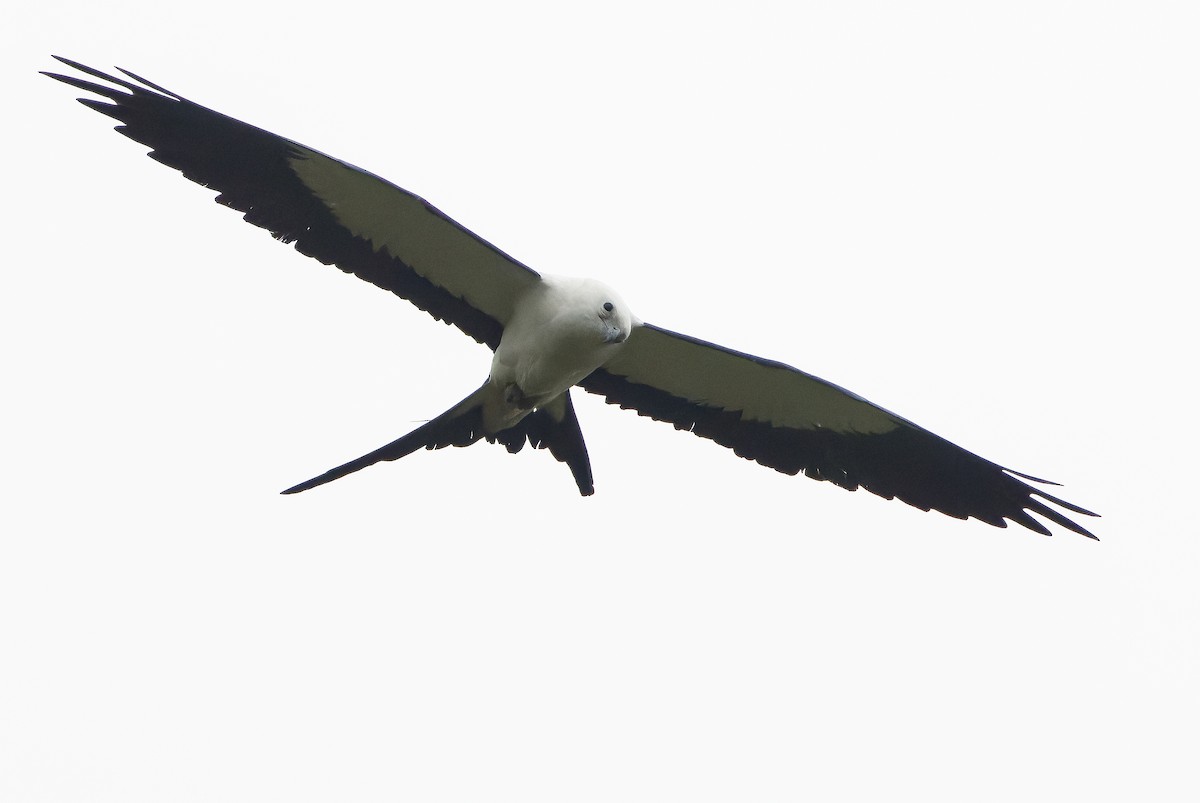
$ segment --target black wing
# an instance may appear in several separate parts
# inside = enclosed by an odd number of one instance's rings
[[[923,510],[935,510],[959,519],[973,518],[1004,528],[1007,519],[1049,536],[1049,530],[1029,513],[1034,512],[1071,531],[1093,538],[1093,534],[1045,503],[1049,502],[1081,515],[1097,515],[1048,494],[1021,480],[1047,482],[994,464],[838,386],[779,363],[748,355],[643,323],[635,329],[617,357],[579,383],[588,391],[604,396],[608,402],[675,425],[734,450],[740,456],[790,475],[800,473],[853,491],[860,487],[888,499],[897,498]]]
[[[107,99],[80,98],[81,103],[121,122],[118,132],[151,148],[150,157],[182,172],[185,177],[219,192],[216,201],[244,213],[244,219],[285,242],[294,242],[298,251],[387,289],[495,349],[512,310],[513,299],[540,276],[450,219],[423,199],[372,174],[284,138],[199,105],[124,70],[136,84],[56,56],[62,62],[109,84],[103,85],[75,77],[51,73],[45,75]]]

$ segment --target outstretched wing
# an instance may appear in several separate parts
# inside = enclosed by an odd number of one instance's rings
[[[130,82],[56,56],[62,62],[107,84],[49,72],[45,75],[107,99],[81,98],[79,102],[121,122],[118,132],[151,148],[150,157],[182,172],[185,177],[219,192],[216,201],[244,213],[244,219],[308,255],[391,291],[495,350],[518,294],[540,275],[456,223],[423,199],[372,174],[300,144],[208,109],[124,70]]]
[[[1093,538],[1090,532],[1045,503],[1049,502],[1081,515],[1097,515],[1048,494],[1022,480],[1046,483],[990,462],[838,386],[784,365],[645,324],[635,328],[619,355],[579,383],[588,391],[604,396],[608,402],[692,432],[734,450],[739,456],[788,474],[800,473],[853,491],[860,487],[888,499],[896,498],[927,511],[932,509],[960,519],[971,517],[1004,528],[1007,519],[1049,536],[1049,530],[1029,513],[1034,512],[1071,531]]]

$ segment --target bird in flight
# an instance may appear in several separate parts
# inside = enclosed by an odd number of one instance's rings
[[[150,148],[149,157],[220,193],[214,199],[303,253],[405,298],[437,319],[452,324],[494,352],[490,374],[483,385],[449,410],[385,446],[282,492],[288,494],[305,491],[382,461],[396,460],[418,450],[470,445],[483,438],[517,453],[526,445],[546,449],[569,468],[582,496],[594,493],[590,460],[569,393],[575,385],[610,402],[711,440],[769,468],[901,500],[920,509],[1006,528],[1008,520],[1048,536],[1051,530],[1032,513],[1081,536],[1096,537],[1057,508],[1088,517],[1096,514],[1044,492],[1038,485],[1053,484],[990,462],[843,388],[778,362],[742,353],[641,321],[614,290],[595,280],[539,274],[461,226],[424,199],[366,171],[285,138],[206,108],[123,69],[125,80],[58,56],[54,58],[97,81],[47,71],[45,75],[92,94],[78,102],[118,121],[117,132]]]

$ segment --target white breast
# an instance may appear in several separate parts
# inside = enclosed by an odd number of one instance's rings
[[[535,407],[555,398],[617,354],[622,344],[611,342],[607,335],[614,324],[627,335],[633,322],[627,306],[611,288],[595,280],[544,276],[519,298],[493,359],[491,381],[504,388],[514,383]],[[606,304],[613,305],[611,310],[604,309]]]

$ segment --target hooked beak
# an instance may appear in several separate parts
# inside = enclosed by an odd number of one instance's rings
[[[605,342],[611,344],[618,344],[624,342],[627,338],[627,334],[618,327],[610,325],[606,327]]]

